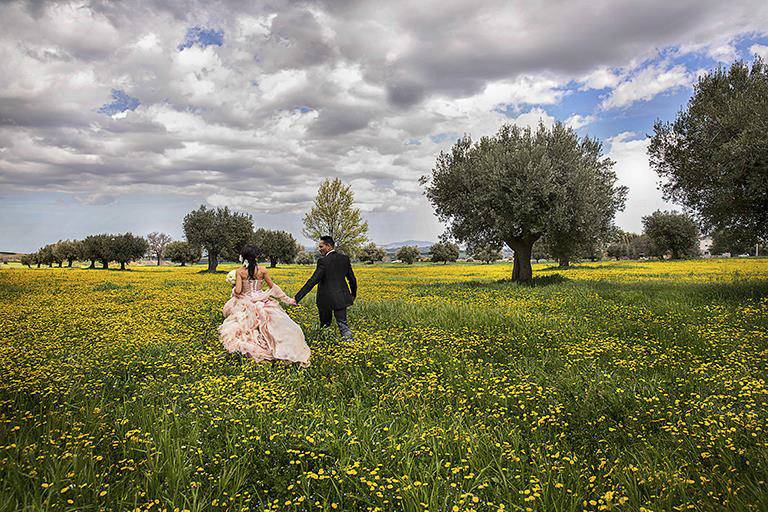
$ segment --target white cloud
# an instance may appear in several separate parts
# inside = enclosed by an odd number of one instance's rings
[[[535,108],[514,118],[513,123],[521,127],[529,127],[534,129],[537,128],[540,123],[547,127],[551,127],[555,124],[556,119],[544,110],[539,108]]]
[[[730,63],[738,58],[738,51],[732,42],[728,42],[723,44],[711,46],[708,50],[708,55],[714,60],[725,63]]]
[[[588,125],[594,122],[598,118],[593,115],[586,115],[574,114],[567,118],[564,123],[565,125],[574,129],[578,129]]]
[[[768,60],[768,46],[759,44],[754,44],[749,48],[750,54],[754,55],[758,55],[764,59]]]
[[[691,75],[683,65],[677,65],[669,67],[662,63],[657,65],[649,65],[623,81],[613,89],[609,96],[600,104],[601,108],[605,109],[626,107],[638,101],[646,101],[661,93],[681,87],[689,86],[693,79]]]
[[[629,190],[624,211],[617,214],[616,222],[619,227],[635,232],[642,232],[642,217],[650,214],[657,209],[674,209],[674,205],[663,200],[662,192],[658,189],[659,177],[650,167],[647,151],[650,140],[637,133],[623,132],[606,140],[609,148],[607,156],[616,162],[614,169],[617,173],[619,185],[627,186]]]
[[[612,88],[616,86],[621,79],[621,75],[606,67],[600,67],[577,80],[582,84],[579,90]]]

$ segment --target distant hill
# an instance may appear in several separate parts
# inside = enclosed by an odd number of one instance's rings
[[[421,249],[426,248],[427,249],[432,246],[435,242],[428,241],[410,240],[405,240],[407,241],[394,242],[387,244],[381,245],[384,249],[391,250],[398,249],[404,246],[415,246]]]

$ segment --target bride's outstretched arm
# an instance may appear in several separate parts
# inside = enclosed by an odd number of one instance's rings
[[[270,295],[290,305],[296,305],[295,299],[289,296],[278,286],[272,281],[266,269],[264,269],[264,277],[265,281],[269,287],[269,291]]]

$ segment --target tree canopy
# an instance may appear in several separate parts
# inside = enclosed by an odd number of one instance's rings
[[[158,267],[161,265],[161,261],[164,256],[167,245],[172,241],[172,237],[164,233],[158,232],[152,232],[147,235],[147,240],[150,252],[156,259]]]
[[[469,251],[474,259],[481,261],[487,264],[502,259],[502,251],[500,245],[489,244],[485,244],[477,247],[470,247]]]
[[[417,246],[404,246],[397,250],[396,258],[407,264],[412,264],[417,261],[420,257],[420,252]]]
[[[571,254],[579,239],[599,237],[611,227],[615,212],[623,207],[626,189],[615,185],[616,177],[611,160],[602,156],[602,144],[596,139],[578,137],[573,130],[557,122],[551,129],[540,124],[536,130],[505,124],[494,136],[483,137],[474,143],[468,134],[459,139],[449,152],[441,152],[430,177],[424,176],[421,181],[426,187],[426,194],[441,221],[448,222],[448,233],[453,239],[473,245],[506,243],[514,252],[513,280],[526,281],[532,279],[531,255],[533,244],[545,234],[551,234],[550,244],[557,244],[562,254]]]
[[[448,242],[439,242],[432,245],[429,250],[429,253],[433,262],[442,262],[445,264],[448,262],[452,262],[457,260],[459,256],[459,249],[458,245]]]
[[[271,267],[276,267],[278,263],[293,263],[300,250],[300,246],[291,234],[285,231],[277,231],[260,228],[255,231],[251,240],[258,249],[261,256],[269,261]]]
[[[181,264],[181,266],[198,262],[202,256],[202,251],[200,247],[183,241],[173,241],[168,243],[165,249],[165,256],[173,262]]]
[[[374,242],[370,242],[370,243],[363,247],[359,253],[359,257],[360,261],[371,263],[374,263],[378,261],[383,261],[387,254],[383,248],[377,246]]]
[[[643,218],[644,233],[650,241],[650,254],[661,257],[668,253],[671,254],[672,259],[697,256],[699,252],[699,230],[694,220],[689,216],[682,213],[657,210],[650,215]]]
[[[687,106],[679,112],[673,122],[656,122],[648,150],[652,166],[662,179],[661,185],[666,199],[675,201],[694,212],[705,232],[724,230],[768,239],[768,67],[758,56],[750,66],[742,62],[735,62],[729,69],[721,68],[699,78]]]
[[[251,215],[243,213],[230,211],[228,207],[212,209],[208,209],[202,204],[199,209],[192,211],[185,216],[183,223],[184,232],[188,242],[204,248],[208,257],[208,271],[215,273],[220,257],[236,260],[241,249],[253,234],[253,224]]]
[[[339,178],[324,180],[319,189],[312,208],[303,218],[303,234],[313,240],[318,240],[321,236],[328,235],[332,237],[336,243],[336,250],[353,258],[367,239],[368,225],[367,221],[363,220],[360,210],[354,206],[354,196],[350,186],[343,184]]]
[[[110,239],[112,259],[120,264],[120,269],[125,271],[125,266],[128,262],[137,260],[143,257],[147,252],[149,248],[148,242],[142,237],[134,235],[129,232],[124,234],[114,235]]]

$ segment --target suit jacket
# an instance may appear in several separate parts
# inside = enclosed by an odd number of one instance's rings
[[[296,295],[295,299],[298,303],[316,284],[318,287],[316,299],[318,307],[336,310],[351,306],[356,296],[357,288],[357,282],[348,256],[333,251],[317,261],[316,269],[314,273]]]

